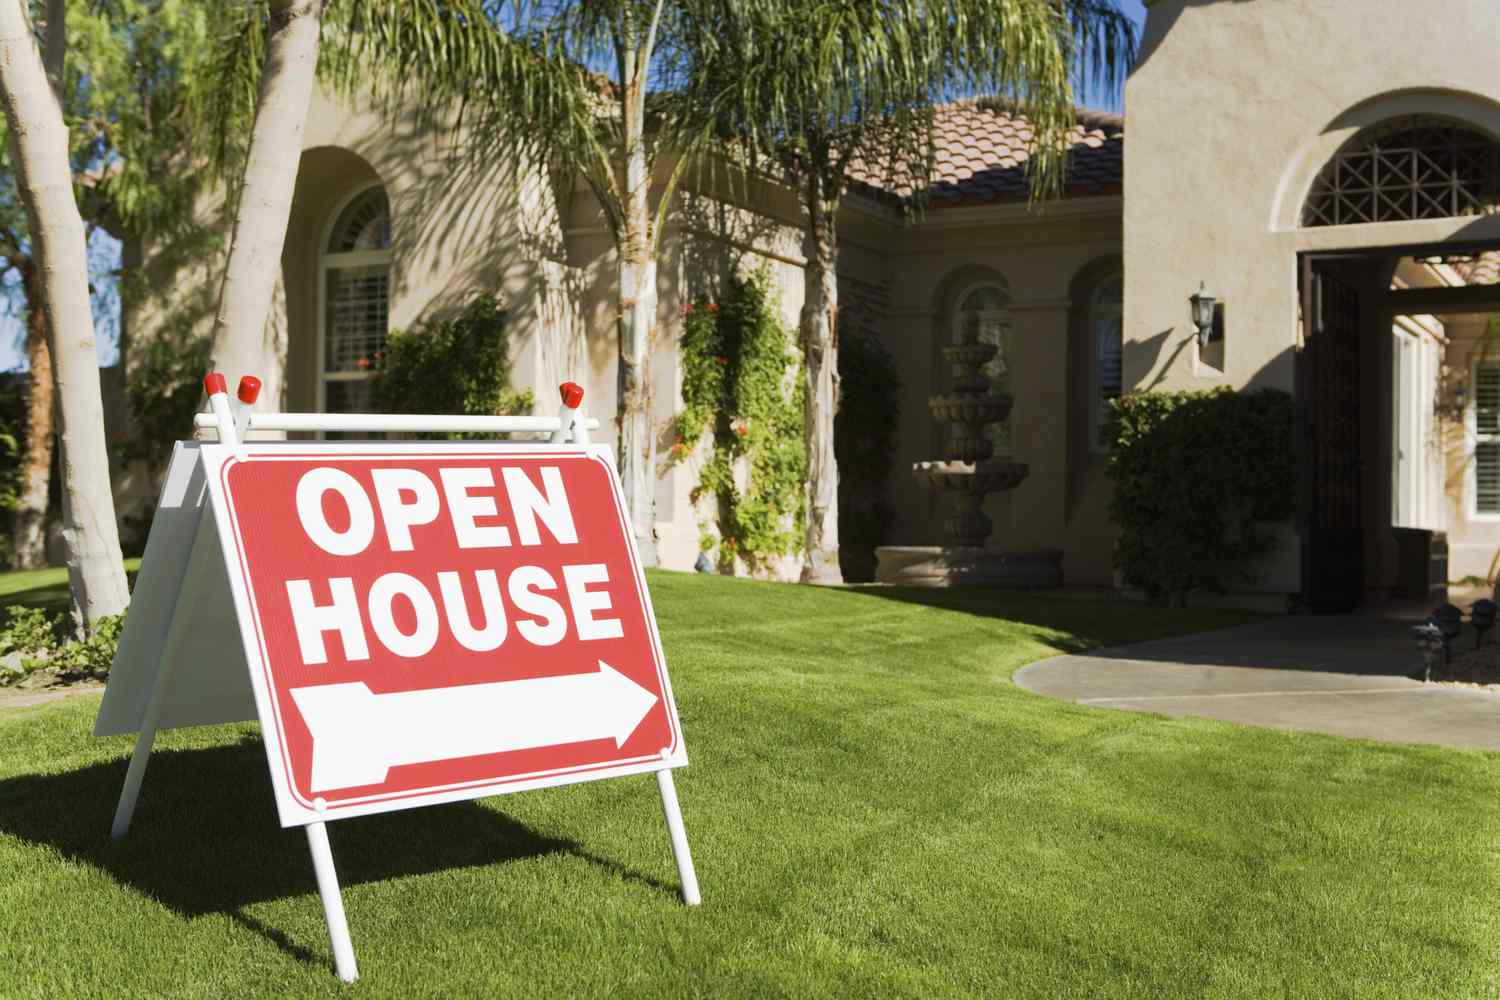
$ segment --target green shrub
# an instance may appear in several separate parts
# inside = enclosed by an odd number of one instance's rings
[[[203,379],[210,363],[211,337],[180,324],[169,325],[145,343],[138,360],[128,374],[125,399],[130,416],[129,435],[120,445],[121,456],[126,462],[144,462],[154,478],[160,474],[175,442],[193,437],[193,418],[203,400]]]
[[[770,296],[770,273],[762,269],[747,279],[730,276],[721,302],[701,298],[685,308],[681,345],[684,405],[674,421],[674,441],[667,460],[683,461],[710,430],[712,452],[691,495],[695,502],[707,495],[716,499],[715,533],[705,532],[701,541],[705,551],[717,548],[719,571],[732,574],[736,557],[754,572],[767,558],[799,551],[805,523],[806,450],[802,434],[804,394],[799,357],[791,348],[792,338]],[[741,459],[749,464],[743,489],[735,483],[734,469]]]
[[[22,480],[22,444],[25,438],[27,394],[19,381],[8,378],[0,388],[0,565],[8,566],[12,565],[12,537],[15,511],[24,484]]]
[[[0,629],[0,684],[15,684],[45,664],[49,653],[59,640],[55,621],[45,610],[20,606],[10,606],[5,609],[5,624]]]
[[[391,331],[384,350],[369,360],[376,373],[372,389],[377,410],[390,413],[490,416],[529,412],[534,402],[531,391],[516,393],[510,389],[509,345],[506,312],[495,296],[486,293],[476,296],[455,316],[424,322],[411,332]],[[488,434],[425,433],[419,437],[456,439],[492,437]]]
[[[48,665],[68,677],[103,679],[107,677],[123,630],[126,614],[122,613],[97,620],[91,633],[82,639],[68,639],[58,646]]]
[[[1181,604],[1192,591],[1224,592],[1230,584],[1254,582],[1253,563],[1273,550],[1276,537],[1264,526],[1288,519],[1293,514],[1296,480],[1293,401],[1288,394],[1270,389],[1238,393],[1221,389],[1212,391],[1136,393],[1122,397],[1114,406],[1108,471],[1114,487],[1110,513],[1120,529],[1116,560],[1127,584],[1141,588],[1155,601],[1174,599]]]
[[[893,514],[884,492],[894,453],[894,438],[899,416],[900,380],[894,360],[874,336],[853,334],[840,338],[838,358],[840,397],[835,422],[835,451],[839,473],[839,550],[842,575],[847,582],[873,581],[876,567],[875,548],[884,542]]]
[[[0,686],[18,684],[39,670],[46,670],[68,679],[100,679],[107,677],[125,620],[124,613],[100,619],[90,635],[82,639],[73,638],[70,617],[65,613],[50,613],[43,609],[14,605],[4,610],[4,625],[0,627]]]

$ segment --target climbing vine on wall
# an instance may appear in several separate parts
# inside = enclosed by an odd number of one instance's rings
[[[730,276],[720,301],[700,298],[684,308],[681,350],[683,369],[683,408],[676,418],[670,461],[685,461],[704,440],[711,449],[692,495],[694,501],[711,496],[715,505],[714,523],[701,540],[705,551],[716,550],[720,572],[732,573],[737,558],[753,571],[770,558],[795,552],[801,544],[805,517],[804,488],[807,464],[802,432],[804,397],[799,358],[771,297],[769,273],[763,269],[746,278]]]

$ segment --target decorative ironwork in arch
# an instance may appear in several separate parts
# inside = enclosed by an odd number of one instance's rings
[[[336,253],[389,250],[391,246],[391,226],[389,202],[384,187],[373,186],[357,197],[344,209],[334,226],[327,249],[327,253]]]
[[[1472,128],[1440,117],[1415,115],[1396,118],[1361,132],[1332,158],[1319,175],[1304,206],[1303,225],[1308,227],[1457,217],[1484,214],[1500,208],[1500,142]]]

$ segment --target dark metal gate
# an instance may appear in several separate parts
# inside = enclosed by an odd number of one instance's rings
[[[1360,606],[1364,590],[1360,392],[1360,315],[1358,291],[1352,284],[1335,274],[1329,262],[1304,258],[1302,271],[1306,336],[1298,361],[1298,386],[1304,448],[1303,597],[1309,612],[1347,612]]]

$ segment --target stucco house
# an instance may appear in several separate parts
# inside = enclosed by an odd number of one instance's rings
[[[1059,548],[1068,584],[1115,585],[1102,422],[1107,401],[1122,392],[1167,388],[1276,387],[1295,394],[1306,455],[1298,512],[1250,598],[1270,607],[1342,608],[1426,585],[1436,560],[1436,577],[1491,576],[1500,542],[1500,346],[1485,335],[1488,313],[1500,313],[1500,81],[1488,40],[1500,37],[1500,8],[1491,0],[1429,0],[1418,19],[1401,0],[1157,0],[1149,5],[1139,57],[1126,85],[1124,117],[1080,110],[1072,136],[1073,168],[1066,195],[1039,211],[1027,204],[1023,171],[1030,128],[1000,104],[977,99],[937,110],[937,180],[928,209],[912,221],[881,176],[861,176],[841,215],[841,324],[879,337],[902,373],[891,541],[937,543],[941,513],[937,499],[903,469],[937,455],[939,431],[925,404],[949,376],[937,352],[964,323],[1003,347],[990,372],[1014,397],[1008,447],[1032,472],[1015,492],[990,499],[995,544]],[[312,104],[285,251],[279,312],[268,339],[265,375],[288,409],[349,410],[368,405],[366,374],[354,364],[386,336],[482,287],[500,291],[512,308],[515,380],[545,400],[565,376],[585,383],[589,411],[607,419],[616,409],[611,246],[597,207],[582,188],[562,198],[541,175],[518,188],[447,154],[460,138],[403,128],[322,95]],[[736,255],[772,268],[789,324],[801,308],[803,252],[798,202],[789,188],[764,180],[734,194],[687,184],[669,217],[660,266],[659,337],[652,370],[657,421],[665,426],[680,390],[680,308]],[[665,467],[657,483],[657,534],[662,565],[691,568],[704,515],[688,499],[697,474],[690,464]],[[1190,319],[1189,296],[1201,288],[1218,300],[1221,316],[1206,344]]]

